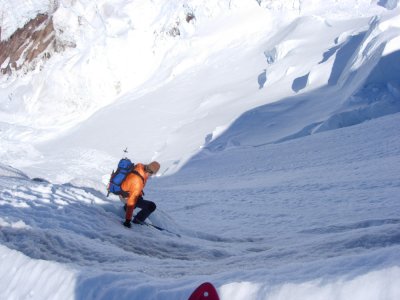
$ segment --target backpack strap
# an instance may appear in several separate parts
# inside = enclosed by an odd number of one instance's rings
[[[129,197],[129,193],[124,191],[121,189],[121,191],[117,194],[123,197],[124,198],[128,198]]]
[[[142,179],[143,185],[145,182],[145,181],[142,175],[137,171],[133,169],[132,169],[131,173],[135,174],[136,175]],[[146,195],[145,194],[143,190],[142,191],[142,196]]]
[[[145,181],[142,175],[137,171],[133,169],[131,172],[132,173],[138,176],[142,179],[143,185]]]
[[[121,187],[121,191],[117,194],[121,195],[124,198],[128,198],[129,196],[129,192],[123,191]],[[130,172],[138,176],[142,179],[144,185],[144,179],[142,175],[138,172],[135,170],[133,168]],[[142,190],[142,194],[144,195],[144,193]]]

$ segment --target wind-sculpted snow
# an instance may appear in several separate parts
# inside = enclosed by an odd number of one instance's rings
[[[159,232],[153,231],[148,228],[136,228],[131,232],[122,228],[120,221],[123,216],[122,206],[107,199],[99,193],[67,185],[55,185],[33,181],[1,177],[2,189],[1,196],[2,214],[1,219],[3,228],[1,238],[3,244],[20,251],[31,258],[50,260],[65,263],[71,263],[83,266],[96,266],[101,263],[105,270],[121,271],[125,269],[130,270],[131,266],[124,262],[131,260],[130,256],[143,255],[164,259],[190,260],[194,257],[208,260],[212,260],[230,256],[228,252],[222,249],[214,248],[209,250],[192,245],[183,240],[172,241],[165,243],[157,243],[156,239],[160,237]],[[212,235],[206,235],[202,240],[220,240]],[[238,239],[226,240],[221,238],[221,241],[235,243]],[[178,227],[170,229],[178,232]],[[6,188],[13,182],[12,188]],[[140,239],[140,243],[135,242]]]
[[[39,179],[32,180],[5,166],[1,166],[0,189],[0,240],[6,254],[11,256],[13,249],[37,262],[46,261],[54,262],[55,273],[61,272],[65,266],[79,274],[70,284],[77,299],[118,297],[122,299],[172,299],[185,299],[193,287],[189,282],[213,281],[218,287],[223,299],[231,299],[234,290],[243,290],[232,299],[279,299],[298,289],[305,298],[314,299],[334,287],[337,292],[325,294],[325,299],[333,299],[335,294],[340,293],[339,299],[347,299],[349,286],[360,300],[366,287],[371,299],[379,293],[378,299],[396,299],[399,295],[400,209],[397,197],[400,191],[398,172],[400,165],[400,146],[398,137],[400,114],[392,115],[358,125],[290,141],[255,147],[238,147],[211,155],[205,150],[174,176],[156,179],[150,182],[146,197],[157,202],[158,209],[151,217],[152,222],[180,235],[159,231],[151,227],[135,225],[129,230],[120,225],[124,215],[119,199],[105,197],[102,192],[92,188],[53,184]],[[23,279],[27,285],[39,286],[44,279],[34,274]],[[21,295],[8,289],[8,295]]]
[[[61,183],[78,176],[79,172],[69,170],[63,174],[51,174],[45,169],[48,161],[58,164],[63,163],[57,153],[64,149],[71,155],[67,160],[82,161],[84,153],[95,152],[101,157],[102,173],[109,169],[125,147],[131,148],[138,160],[158,159],[163,161],[162,172],[168,174],[175,172],[203,146],[216,138],[245,112],[267,104],[280,101],[296,93],[303,94],[329,85],[332,89],[323,89],[317,97],[325,99],[335,94],[321,111],[317,111],[306,121],[276,132],[276,141],[296,134],[313,124],[321,122],[338,113],[338,102],[344,101],[356,92],[381,55],[378,50],[399,35],[396,13],[368,0],[340,2],[334,1],[197,1],[133,1],[119,0],[85,1],[30,1],[28,6],[19,0],[14,5],[3,4],[0,11],[19,10],[14,14],[2,14],[3,31],[14,32],[39,13],[48,14],[51,18],[57,43],[69,46],[61,53],[51,53],[51,57],[33,72],[0,78],[0,108],[3,115],[0,125],[4,154],[0,153],[4,162],[24,167],[35,176],[52,177]],[[29,146],[35,154],[35,164],[17,162],[14,157]],[[77,164],[91,174],[96,164]],[[353,72],[361,74],[355,83],[350,77]],[[113,122],[116,114],[122,122]],[[398,50],[398,42],[391,46]],[[139,130],[145,123],[146,130]],[[96,135],[90,133],[96,127]]]
[[[16,72],[0,79],[0,299],[187,299],[195,287],[205,281],[213,282],[223,300],[325,299],[400,300],[400,182],[400,84],[399,80],[400,20],[398,1],[308,1],[252,1],[176,0],[18,1],[0,3],[1,41],[6,42],[13,32],[39,13],[51,16],[57,40],[74,46],[54,55],[27,74]],[[159,176],[148,181],[145,198],[156,202],[157,208],[148,221],[166,230],[162,232],[151,226],[133,225],[130,230],[120,224],[125,217],[121,202],[115,196],[105,197],[105,187],[122,154],[137,162],[160,161],[162,168]]]
[[[292,90],[297,93],[303,91],[298,95],[285,98],[278,102],[257,107],[246,112],[233,122],[229,129],[211,143],[207,143],[206,148],[212,151],[220,151],[232,146],[247,145],[256,146],[262,144],[280,142],[321,132],[354,125],[376,118],[399,112],[400,108],[399,53],[399,49],[386,51],[393,44],[399,45],[397,38],[393,39],[394,31],[378,38],[382,28],[394,22],[397,18],[381,21],[377,18],[372,18],[368,26],[368,30],[350,34],[343,34],[335,40],[335,45],[323,53],[323,59],[317,65],[330,63],[331,67],[328,74],[322,74],[322,67],[308,69],[306,74],[294,79],[291,86]],[[283,80],[287,73],[274,73],[275,64],[289,59],[291,51],[299,51],[299,40],[288,40],[287,31],[283,30],[272,39],[278,41],[284,37],[284,42],[278,42],[275,48],[273,63],[265,70],[268,80]],[[318,77],[326,80],[325,85],[317,89],[307,89]],[[304,19],[291,26],[291,32],[309,25],[310,20]],[[395,31],[399,35],[397,24]],[[272,74],[279,77],[273,79]]]

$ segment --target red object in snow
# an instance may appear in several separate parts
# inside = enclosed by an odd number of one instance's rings
[[[196,289],[191,295],[188,300],[218,300],[220,299],[217,292],[215,288],[211,283],[207,282],[206,282],[197,287]]]

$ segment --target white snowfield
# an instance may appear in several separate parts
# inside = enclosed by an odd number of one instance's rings
[[[221,1],[179,0],[21,1],[0,1],[1,42],[39,13],[52,13],[58,39],[77,46],[55,54],[41,67],[29,73],[17,72],[0,78],[0,299],[187,299],[196,286],[205,281],[213,282],[222,300],[321,299],[400,300],[400,31],[400,11],[397,0],[319,1],[227,0]],[[148,221],[169,231],[160,231],[148,226],[133,225],[130,230],[123,227],[124,212],[117,196],[105,196],[105,184],[127,146],[129,158],[136,162],[160,161],[162,176],[149,180],[145,198],[156,202],[158,207]]]

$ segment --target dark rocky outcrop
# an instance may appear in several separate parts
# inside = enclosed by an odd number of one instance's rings
[[[0,74],[11,74],[13,71],[23,69],[23,68],[27,71],[35,68],[37,62],[49,59],[52,54],[57,50],[56,36],[53,24],[52,17],[46,14],[40,14],[28,22],[21,28],[17,30],[6,40],[0,42]]]

